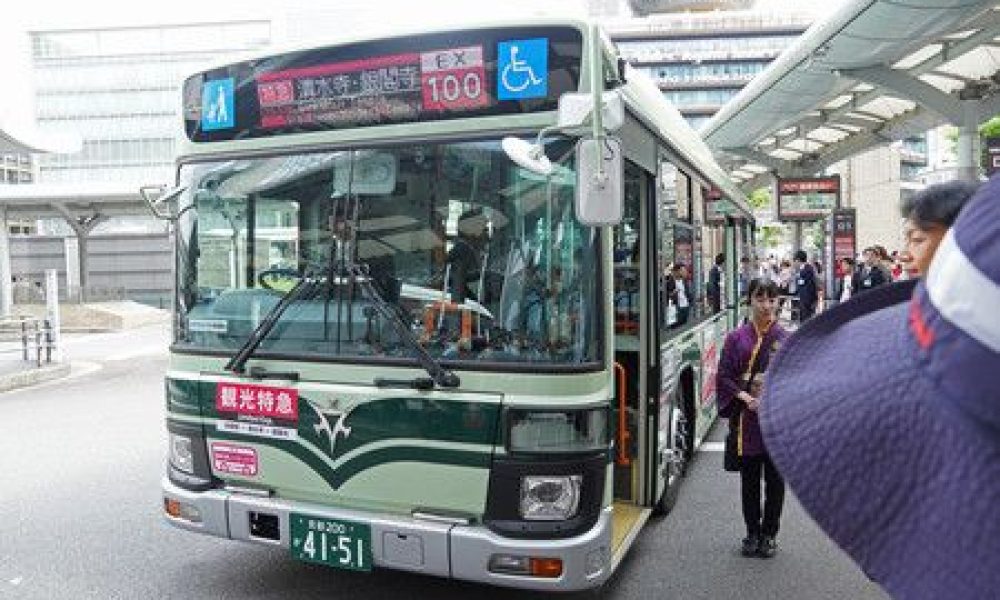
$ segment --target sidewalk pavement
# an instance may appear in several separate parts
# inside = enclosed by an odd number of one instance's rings
[[[115,361],[130,360],[139,356],[167,355],[170,338],[170,323],[154,323],[119,331],[106,331],[89,333],[75,332],[65,332],[61,338],[61,360],[36,366],[35,361],[23,361],[20,353],[0,353],[0,393],[16,389],[33,386],[48,381],[68,376],[71,372],[87,365],[99,368],[100,364]]]
[[[20,388],[32,386],[37,384],[66,376],[70,373],[71,367],[70,362],[60,362],[44,363],[37,367],[34,361],[24,361],[19,359],[17,360],[0,360],[0,393]]]

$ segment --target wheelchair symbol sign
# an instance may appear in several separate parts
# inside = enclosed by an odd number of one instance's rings
[[[235,123],[234,90],[234,78],[214,80],[205,82],[202,93],[202,107],[201,130],[208,131],[227,129],[233,127]]]
[[[547,67],[548,41],[545,37],[536,39],[516,40],[498,43],[497,84],[498,100],[512,100],[545,97],[547,93]]]

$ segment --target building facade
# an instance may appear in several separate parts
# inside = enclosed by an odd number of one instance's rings
[[[624,58],[655,81],[666,97],[696,129],[704,123],[756,76],[760,73],[808,28],[812,17],[801,14],[776,14],[746,10],[732,11],[690,12],[652,15],[627,19],[608,19],[604,25]]]
[[[816,17],[807,13],[774,13],[746,8],[746,3],[669,1],[665,0],[638,0],[631,5],[641,17],[604,19],[605,27],[623,55],[633,66],[653,79],[666,97],[695,129],[699,128],[806,31]],[[922,188],[929,161],[927,135],[921,135],[870,151],[832,166],[827,172],[842,174],[842,204],[858,210],[858,244],[862,247],[879,244],[895,250],[902,247],[899,207],[900,199]],[[675,9],[685,12],[656,12]]]
[[[184,76],[212,62],[221,60],[236,53],[262,48],[272,41],[269,21],[240,21],[163,26],[34,31],[30,33],[36,100],[36,118],[40,129],[77,132],[83,140],[83,150],[76,154],[39,156],[39,183],[131,182],[137,185],[170,183],[173,179],[174,144],[180,111],[180,85]]]

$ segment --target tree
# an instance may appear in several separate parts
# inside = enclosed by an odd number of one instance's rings
[[[984,140],[993,137],[1000,137],[1000,115],[998,115],[993,117],[981,125],[980,124],[979,131],[980,137]]]
[[[752,209],[757,210],[766,209],[772,205],[772,201],[770,189],[765,187],[754,189],[749,196],[749,202]]]

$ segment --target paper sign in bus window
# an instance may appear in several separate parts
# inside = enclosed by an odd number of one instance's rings
[[[547,93],[548,73],[548,41],[545,37],[535,39],[515,40],[498,43],[497,68],[497,96],[499,100],[515,100],[546,97]]]
[[[206,131],[220,130],[232,128],[235,124],[234,79],[228,78],[219,80],[211,80],[204,83],[202,97],[202,109],[201,128]]]

